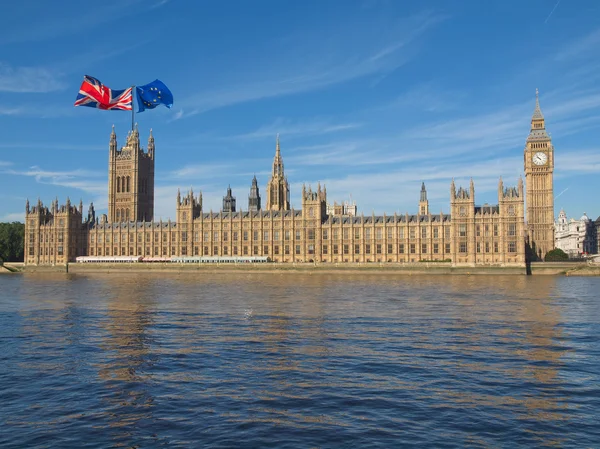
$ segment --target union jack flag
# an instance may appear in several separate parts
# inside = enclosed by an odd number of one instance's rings
[[[108,110],[132,110],[132,88],[121,90],[114,90],[102,84],[98,79],[85,75],[77,97],[74,106],[84,106]]]

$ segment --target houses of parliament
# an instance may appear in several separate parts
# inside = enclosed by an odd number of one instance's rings
[[[154,221],[155,140],[150,130],[146,151],[142,147],[137,127],[128,134],[125,145],[119,149],[114,127],[110,135],[109,148],[108,213],[98,218],[92,203],[85,216],[82,203],[75,205],[68,200],[62,206],[55,200],[47,207],[39,200],[35,205],[26,204],[25,237],[25,263],[29,265],[64,264],[75,261],[77,256],[140,256],[150,259],[201,256],[260,256],[279,263],[407,263],[425,261],[450,261],[455,265],[473,265],[524,266],[527,258],[541,258],[554,247],[553,173],[554,149],[546,128],[536,91],[536,102],[524,151],[525,186],[521,178],[515,186],[507,187],[499,179],[496,205],[477,205],[475,184],[457,188],[453,180],[449,185],[450,214],[432,213],[429,208],[425,184],[415,194],[415,203],[418,207],[416,214],[357,215],[342,207],[328,207],[326,186],[303,186],[301,210],[290,208],[290,187],[285,173],[282,152],[277,138],[271,175],[266,187],[266,197],[263,203],[256,176],[252,181],[245,210],[236,207],[236,201],[229,188],[220,212],[206,212],[201,194],[176,192],[176,221]]]

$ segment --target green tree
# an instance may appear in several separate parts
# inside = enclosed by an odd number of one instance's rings
[[[544,261],[549,262],[554,262],[565,261],[569,259],[568,255],[562,250],[558,248],[549,251],[545,256]]]
[[[0,262],[22,262],[24,259],[24,224],[19,222],[13,222],[11,223],[0,223]]]

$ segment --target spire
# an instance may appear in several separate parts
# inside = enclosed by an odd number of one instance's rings
[[[519,197],[523,198],[524,190],[524,186],[522,177],[520,175],[518,183],[518,189]]]
[[[117,150],[117,139],[115,129],[115,127],[113,123],[111,132],[110,137],[109,147],[110,151],[112,151],[116,152]]]
[[[544,120],[544,117],[541,110],[539,102],[539,92],[537,88],[536,89],[536,102],[534,112],[532,118],[532,120]]]
[[[279,156],[280,154],[280,146],[279,137],[279,133],[277,133],[276,140],[276,155]]]
[[[422,215],[427,215],[429,214],[429,210],[427,197],[427,193],[424,182],[422,182],[419,205],[419,214]]]
[[[154,139],[152,129],[151,127],[148,140],[148,147],[154,147]]]

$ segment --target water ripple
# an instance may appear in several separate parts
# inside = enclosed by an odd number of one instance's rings
[[[278,447],[285,448],[308,447],[594,447],[600,439],[597,423],[600,408],[600,309],[597,298],[600,279],[482,276],[443,277],[254,275],[200,277],[196,274],[172,275],[110,275],[89,276],[65,275],[0,277],[0,447]]]

